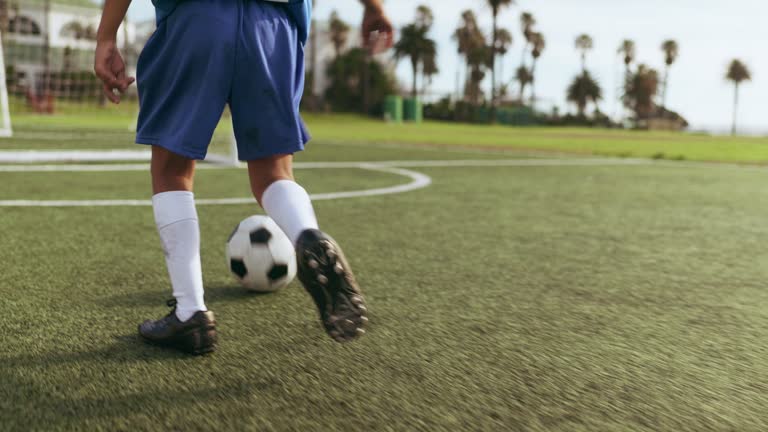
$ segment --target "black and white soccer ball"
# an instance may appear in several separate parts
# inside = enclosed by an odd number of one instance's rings
[[[271,218],[259,215],[250,217],[239,223],[230,236],[226,248],[228,265],[232,273],[246,289],[256,292],[274,292],[288,285],[296,277],[297,263],[293,244],[287,236]]]

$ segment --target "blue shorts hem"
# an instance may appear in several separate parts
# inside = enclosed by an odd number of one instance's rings
[[[173,153],[190,159],[197,160],[204,160],[207,154],[203,153],[197,153],[181,150],[167,143],[165,143],[160,139],[147,137],[137,136],[135,143],[141,145],[145,145],[156,146],[161,147]]]
[[[307,142],[302,142],[292,146],[276,147],[271,149],[267,149],[259,151],[249,152],[246,154],[238,153],[238,159],[243,162],[263,159],[278,155],[294,154],[303,151]]]

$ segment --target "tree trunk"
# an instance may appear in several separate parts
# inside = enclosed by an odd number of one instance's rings
[[[370,115],[370,64],[371,58],[370,51],[366,50],[365,49],[362,75],[363,87],[363,111],[366,116]]]
[[[534,58],[533,63],[532,61],[531,76],[531,83],[530,81],[531,89],[531,96],[530,101],[532,110],[533,109],[535,109],[535,102],[536,98],[535,93],[535,73],[536,69],[537,59]]]
[[[522,56],[520,64],[523,67],[527,66],[526,65],[526,60],[528,52],[528,48],[529,44],[527,39],[523,49]]]
[[[456,76],[456,83],[455,81],[456,89],[456,101],[462,100],[461,99],[461,61],[459,61],[458,63],[457,61]],[[461,60],[461,55],[459,55],[459,60]]]
[[[412,59],[411,63],[412,63],[413,82],[412,83],[412,97],[415,98],[418,96],[418,87],[417,83],[418,75],[418,64],[416,60],[417,59]]]
[[[497,83],[497,86],[498,90],[499,88],[499,93],[501,93],[500,85],[499,87],[498,84],[504,83],[505,82],[504,73],[504,58],[502,55],[499,59],[499,83]]]
[[[631,77],[630,63],[625,63],[625,72],[623,90],[623,94],[626,95],[628,88],[628,84]],[[626,121],[627,117],[627,108],[622,97],[620,101],[622,109],[622,113],[621,120],[623,124]]]
[[[491,67],[492,71],[491,82],[491,96],[490,123],[496,123],[496,47],[498,35],[497,21],[498,9],[493,9],[493,28],[492,32],[491,55]]]
[[[737,132],[738,106],[739,104],[739,83],[736,81],[734,91],[734,108],[733,112],[732,135],[736,136]]]
[[[467,63],[465,71],[464,88],[464,99],[468,101],[469,99],[469,91],[471,79],[471,75],[472,71],[471,66],[468,59],[467,59]]]
[[[667,92],[668,86],[670,67],[671,66],[667,65],[665,70],[665,74],[663,87],[662,94],[662,108],[666,109]]]

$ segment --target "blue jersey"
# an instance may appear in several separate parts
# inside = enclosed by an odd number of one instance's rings
[[[303,44],[306,44],[309,33],[311,20],[312,4],[312,0],[264,0],[280,3],[284,3],[291,17],[297,26],[299,37]],[[169,15],[175,8],[178,3],[184,0],[151,0],[156,8],[156,15],[158,24]],[[262,1],[260,0],[252,0],[255,1]]]

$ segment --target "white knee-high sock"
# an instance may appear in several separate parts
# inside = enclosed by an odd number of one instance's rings
[[[198,218],[195,206],[193,193],[184,191],[171,191],[157,194],[153,196],[153,206],[156,223],[165,254],[167,266],[173,290],[173,294],[177,301],[176,315],[181,321],[185,321],[192,317],[196,312],[207,310],[205,305],[200,254],[200,236]]]
[[[310,198],[305,189],[295,182],[288,180],[280,180],[271,184],[262,195],[261,205],[267,213],[281,228],[295,245],[300,234],[307,229],[318,229],[318,224]]]

